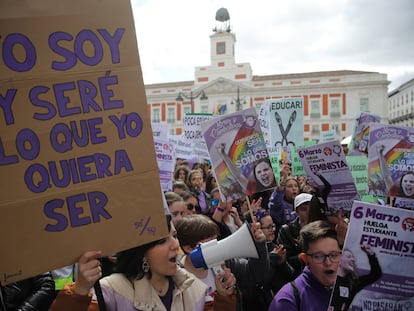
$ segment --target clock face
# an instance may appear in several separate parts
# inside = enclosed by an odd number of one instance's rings
[[[223,42],[219,42],[221,43],[217,43],[216,47],[217,51],[217,54],[224,54],[225,52],[225,43]]]

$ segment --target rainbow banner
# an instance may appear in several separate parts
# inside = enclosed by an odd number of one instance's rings
[[[227,200],[238,199],[246,194],[250,195],[276,186],[274,174],[270,164],[269,156],[259,123],[257,114],[255,108],[251,108],[242,111],[219,117],[203,122],[200,125],[205,139],[212,163],[212,166],[215,172],[223,200]],[[267,162],[270,170],[267,169]]]
[[[368,183],[369,191],[373,193],[386,195],[394,197],[414,198],[414,130],[413,128],[371,123],[370,128],[368,155]]]

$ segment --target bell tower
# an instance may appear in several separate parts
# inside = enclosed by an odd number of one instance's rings
[[[221,7],[216,13],[216,25],[213,30],[214,34],[210,36],[211,42],[211,67],[233,67],[235,63],[235,45],[236,39],[235,34],[231,32],[230,17],[227,9]]]

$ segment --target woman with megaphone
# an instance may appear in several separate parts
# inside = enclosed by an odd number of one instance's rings
[[[204,298],[207,286],[192,274],[177,266],[177,257],[179,246],[174,226],[171,220],[171,215],[166,215],[169,230],[169,235],[161,239],[117,253],[117,263],[114,273],[100,280],[102,273],[99,259],[103,254],[99,251],[88,251],[81,256],[78,262],[78,275],[75,282],[66,284],[64,289],[59,293],[49,311],[71,311],[86,310],[90,311],[109,310],[133,311],[140,310],[159,310],[200,311],[204,310],[205,299]],[[96,290],[94,296],[93,287],[101,291]]]
[[[269,255],[267,251],[265,236],[260,228],[260,224],[255,222],[251,224],[244,223],[237,231],[226,238],[218,241],[217,237],[219,230],[215,222],[205,216],[197,214],[184,217],[182,221],[177,225],[177,234],[181,247],[186,255],[180,260],[181,264],[191,272],[202,276],[206,275],[205,270],[215,270],[220,276],[228,270],[221,271],[215,267],[221,267],[222,263],[233,273],[237,281],[237,285],[231,295],[226,298],[231,301],[237,300],[237,310],[241,307],[245,310],[254,310],[256,303],[256,286],[264,281],[269,272]],[[223,306],[218,307],[216,302],[215,310],[236,310],[235,308],[230,309]],[[224,280],[228,279],[224,276]]]

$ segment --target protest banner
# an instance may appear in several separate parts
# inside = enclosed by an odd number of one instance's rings
[[[383,310],[414,310],[414,212],[356,201],[353,205],[348,229],[342,252],[342,259],[337,274],[337,278],[331,298],[329,310],[362,310],[366,311]]]
[[[165,123],[151,123],[151,126],[153,134],[154,139],[158,138],[159,139],[164,140],[168,140],[169,130],[170,132],[170,125]]]
[[[130,1],[93,0],[80,2],[62,0],[50,1],[41,0],[33,2],[19,1],[3,1],[0,7],[0,158],[0,247],[2,251],[0,262],[0,283],[6,284],[74,263],[86,250],[101,250],[106,255],[158,239],[168,234],[151,129],[137,47],[136,37]]]
[[[201,123],[214,117],[212,114],[187,114],[189,113],[185,114],[183,122],[184,126],[184,138],[194,143],[200,142],[204,142],[204,140],[200,126]]]
[[[319,143],[325,143],[323,142],[333,141],[338,139],[337,137],[337,133],[335,129],[331,130],[323,131],[320,132],[320,136]]]
[[[304,140],[304,105],[303,98],[285,98],[283,99],[275,99],[265,101],[269,104],[270,132],[270,146],[281,146],[286,152],[287,146],[303,146]]]
[[[349,151],[348,155],[353,156],[366,155],[368,151],[369,135],[369,123],[379,123],[381,119],[378,115],[366,112],[361,112],[357,118],[355,122],[354,130],[350,145]]]
[[[356,186],[357,189],[360,196],[366,194],[368,189],[367,188],[368,165],[368,161],[366,156],[347,156],[346,159],[350,169],[352,176],[354,179]]]
[[[410,199],[414,199],[414,128],[404,127],[374,123],[370,123],[368,155],[368,183],[370,191],[374,191],[379,194],[387,195],[391,197],[402,197]]]
[[[174,149],[173,145],[167,140],[159,139],[154,137],[154,143],[157,160],[159,171],[159,175],[161,187],[163,192],[172,191],[172,186],[174,166],[175,162],[174,155]]]
[[[174,158],[177,159],[177,158],[184,159],[191,159],[193,156],[192,152],[193,150],[193,142],[186,139],[185,139],[184,135],[169,135],[168,138],[169,142],[173,144],[174,148]]]
[[[258,113],[258,119],[262,133],[265,142],[268,148],[268,152],[271,143],[270,132],[270,102],[264,102],[260,107]]]
[[[274,187],[276,184],[275,179],[264,140],[263,138],[255,108],[250,108],[238,112],[223,116],[218,117],[201,123],[201,127],[209,152],[213,167],[221,193],[223,200],[237,199],[242,197],[246,194],[250,195]]]
[[[292,175],[297,176],[302,176],[306,175],[302,164],[301,161],[297,152],[297,148],[296,146],[292,146],[290,147],[291,153],[291,169]]]
[[[371,203],[380,203],[384,205],[387,201],[387,197],[369,190],[368,184],[368,159],[364,154],[359,156],[347,156],[346,159],[348,163],[350,170],[355,182],[357,190],[359,194],[361,201]]]
[[[333,141],[306,147],[297,148],[297,151],[307,176],[310,184],[325,202],[322,203],[327,204],[328,212],[335,212],[341,209],[345,212],[350,210],[352,206],[352,201],[359,198],[355,183],[344,155],[342,147],[339,141]]]

